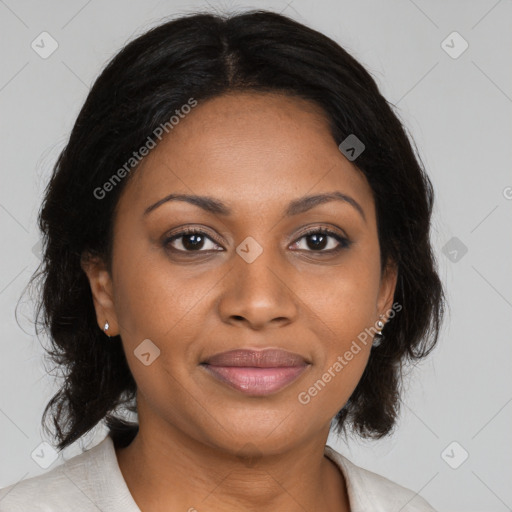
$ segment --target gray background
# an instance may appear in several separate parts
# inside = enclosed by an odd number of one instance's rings
[[[417,491],[440,511],[512,511],[511,375],[512,251],[511,223],[512,211],[511,139],[512,85],[512,2],[505,0],[430,2],[417,0],[389,1],[275,1],[259,3],[170,1],[88,1],[48,2],[0,0],[1,68],[0,80],[1,152],[0,225],[3,245],[0,255],[0,433],[0,487],[46,471],[36,462],[50,463],[52,450],[44,442],[39,422],[44,406],[56,388],[43,363],[41,346],[33,334],[30,303],[19,305],[19,327],[13,314],[17,302],[38,262],[36,216],[43,190],[56,157],[64,145],[87,92],[105,63],[128,41],[159,22],[162,17],[184,13],[194,9],[226,10],[262,7],[286,14],[334,38],[372,72],[385,97],[398,107],[398,114],[412,135],[437,192],[432,235],[450,305],[439,346],[428,360],[415,368],[406,381],[402,415],[394,435],[377,442],[353,440],[347,445],[332,438],[329,442],[355,462]],[[59,43],[56,51],[44,60],[30,45],[45,30]],[[98,429],[82,442],[62,452],[49,469],[103,438],[105,431]],[[461,464],[466,451],[470,456]]]

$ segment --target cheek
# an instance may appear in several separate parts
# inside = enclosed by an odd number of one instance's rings
[[[354,251],[342,264],[312,276],[304,276],[304,281],[302,287],[306,294],[308,306],[314,313],[320,325],[324,326],[327,334],[334,338],[334,343],[339,350],[343,350],[343,344],[348,342],[366,328],[372,326],[378,317],[376,309],[380,279],[380,268],[378,259],[358,251]]]
[[[373,252],[369,251],[365,254],[355,253],[335,270],[331,268],[329,273],[314,279],[315,286],[308,285],[308,305],[315,314],[309,316],[320,330],[319,338],[322,342],[322,352],[319,358],[317,369],[301,390],[304,394],[299,398],[299,402],[312,405],[318,415],[334,414],[342,408],[357,385],[364,371],[370,354],[372,342],[372,333],[369,329],[373,326],[376,320],[376,304],[380,278],[380,268],[378,258],[367,256]]]
[[[330,350],[323,365],[317,367],[317,369],[298,391],[296,398],[297,406],[302,414],[306,415],[312,421],[319,425],[329,421],[344,407],[360,380],[367,363],[371,348],[370,344],[357,343],[353,344],[341,339],[337,347]]]
[[[137,247],[119,247],[119,256],[115,263],[115,296],[116,310],[123,339],[131,343],[147,338],[158,340],[163,340],[177,330],[183,331],[184,327],[188,325],[196,310],[202,308],[202,299],[205,298],[214,284],[214,276],[206,274],[200,275],[191,266],[190,269],[173,267],[162,250],[144,247],[142,243]]]
[[[198,274],[197,269],[171,268],[171,264],[162,255],[152,258],[147,255],[137,258],[133,252],[126,252],[131,256],[118,260],[118,280],[116,286],[116,310],[119,321],[124,350],[132,373],[142,393],[155,397],[165,390],[174,397],[183,395],[183,390],[179,383],[190,379],[190,372],[196,371],[198,349],[196,340],[204,339],[205,323],[209,317],[208,314],[214,306],[212,302],[219,277],[210,271]]]
[[[305,383],[297,397],[299,403],[311,408],[310,415],[317,417],[318,422],[326,421],[334,416],[347,402],[360,380],[368,361],[372,344],[372,337],[364,331],[368,325],[365,321],[365,316],[358,310],[359,316],[339,315],[337,319],[336,329],[333,342],[323,344],[323,352],[317,363],[316,369]]]

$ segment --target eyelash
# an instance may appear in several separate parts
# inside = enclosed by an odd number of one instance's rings
[[[300,237],[293,242],[294,244],[306,237],[314,234],[327,235],[335,239],[339,244],[336,248],[327,250],[321,250],[317,251],[313,250],[305,250],[305,252],[324,254],[334,254],[339,252],[344,249],[348,248],[352,242],[347,238],[327,228],[321,227],[315,227],[317,228],[312,228],[301,234]],[[216,249],[212,250],[204,250],[190,251],[173,248],[170,244],[174,241],[184,236],[192,234],[204,236],[214,243],[218,245],[221,245],[206,233],[206,232],[196,228],[184,228],[183,230],[167,238],[164,242],[164,246],[175,252],[182,253],[187,253],[191,254],[196,253],[204,253],[216,251]]]

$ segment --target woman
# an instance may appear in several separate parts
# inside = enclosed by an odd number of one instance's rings
[[[39,218],[45,242],[43,267],[37,276],[43,285],[40,309],[53,344],[50,354],[66,373],[61,390],[48,404],[43,420],[52,417],[59,449],[65,448],[104,421],[110,433],[100,444],[42,475],[3,490],[0,510],[109,510],[126,512],[172,510],[374,511],[379,510],[431,511],[429,504],[415,493],[355,465],[326,444],[329,431],[379,438],[392,431],[398,412],[401,367],[407,360],[424,358],[436,344],[443,312],[443,292],[428,236],[434,193],[402,126],[366,70],[332,40],[284,16],[261,10],[227,17],[199,13],[166,22],[128,44],[107,66],[92,88],[53,172]],[[121,418],[124,410],[136,413],[136,422]]]

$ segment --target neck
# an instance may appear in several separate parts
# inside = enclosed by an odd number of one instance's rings
[[[167,424],[166,430],[146,428],[141,424],[137,435],[130,445],[116,450],[119,466],[130,491],[139,508],[145,512],[155,512],[167,510],[201,511],[205,510],[226,512],[243,510],[252,511],[271,510],[275,512],[290,512],[321,509],[327,512],[349,512],[349,505],[344,478],[338,467],[323,454],[329,428],[316,438],[303,441],[297,447],[276,453],[261,453],[256,445],[246,444],[242,453],[232,454],[201,442]]]

